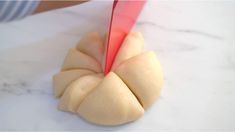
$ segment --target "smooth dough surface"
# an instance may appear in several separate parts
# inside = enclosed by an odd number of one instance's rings
[[[54,92],[55,96],[60,98],[58,109],[65,111],[79,114],[83,118],[90,122],[101,125],[108,125],[108,126],[124,124],[136,120],[141,117],[144,113],[155,101],[159,97],[163,81],[163,76],[161,67],[154,53],[152,52],[143,52],[144,42],[143,36],[138,32],[133,32],[128,34],[118,52],[112,66],[111,72],[104,76],[103,74],[105,63],[105,58],[107,42],[107,38],[104,42],[97,32],[93,32],[84,36],[75,48],[71,48],[65,58],[61,71],[53,77]],[[119,30],[115,30],[114,35],[118,36],[121,35]]]
[[[76,48],[82,52],[94,58],[100,63],[102,62],[102,61],[104,50],[102,38],[98,33],[99,32],[94,32],[87,34],[83,37],[82,37],[80,41],[77,45]]]
[[[141,116],[144,112],[144,110],[136,98],[132,93],[130,90],[116,74],[112,72],[105,76],[105,77],[99,85],[86,97],[80,105],[78,109],[78,112],[82,117],[91,122],[102,125],[116,125],[126,123],[135,120]]]
[[[74,48],[71,48],[68,53],[66,57],[65,58],[64,63],[62,67],[62,71],[66,70],[75,69],[87,69],[97,72],[102,72],[101,66],[100,63],[91,57],[81,52]]]
[[[86,75],[81,77],[74,81],[68,86],[63,95],[60,99],[59,106],[58,108],[61,110],[66,111],[72,112],[76,112],[77,109],[84,98],[99,84],[103,77],[103,76],[101,73],[100,75],[96,74],[89,74],[91,75]]]
[[[53,86],[54,94],[56,97],[60,97],[63,93],[67,87],[71,83],[75,80],[81,77],[82,76],[89,74],[95,73],[93,72],[88,70],[78,69],[74,69],[76,70],[71,70],[65,71],[58,73],[57,74],[53,76]]]
[[[115,71],[119,76],[126,84],[137,97],[141,103],[144,108],[145,109],[149,108],[159,96],[160,94],[161,89],[163,81],[163,77],[161,67],[155,56],[156,55],[152,52],[145,52],[130,59],[121,64]]]
[[[130,58],[139,54],[143,51],[144,45],[144,40],[142,34],[138,32],[132,32],[130,33],[129,33],[127,37],[126,37],[117,54],[113,63],[111,71],[115,70],[118,66],[118,65]]]

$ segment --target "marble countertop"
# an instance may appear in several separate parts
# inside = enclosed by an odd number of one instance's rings
[[[80,131],[105,131],[109,130],[116,131],[153,131],[160,130],[165,131],[176,130],[180,131],[184,130],[189,131],[194,130],[199,131],[220,130],[218,131],[235,130],[235,35],[235,2],[229,1],[224,2],[220,1],[213,2],[209,1],[180,1],[176,2],[164,1],[148,1],[133,30],[141,31],[145,37],[146,43],[146,49],[155,51],[163,67],[165,78],[165,82],[160,99],[148,110],[142,118],[130,124],[114,127],[103,127],[90,124],[75,115],[59,111],[57,109],[58,100],[53,97],[52,90],[52,82],[51,77],[59,70],[68,49],[76,44],[82,35],[91,31],[98,31],[102,33],[107,32],[108,19],[111,3],[107,1],[92,1],[81,5],[69,8],[58,10],[29,17],[23,20],[4,24],[0,24],[0,131],[13,130],[46,131],[58,130],[67,131],[73,130]]]

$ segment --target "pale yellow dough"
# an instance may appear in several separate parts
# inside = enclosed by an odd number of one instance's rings
[[[115,73],[111,72],[107,75],[106,75],[102,82],[96,87],[92,93],[88,95],[80,105],[78,108],[78,113],[84,118],[93,123],[95,123],[103,125],[117,125],[129,122],[135,120],[141,116],[144,112],[144,110],[138,101],[127,86],[122,81]]]
[[[104,49],[103,45],[102,38],[99,34],[100,33],[95,32],[91,32],[93,33],[86,34],[80,41],[77,45],[77,49],[86,54],[89,55],[97,60],[99,63],[103,61],[102,60]]]
[[[97,86],[102,79],[103,75],[94,74],[90,74],[90,75],[83,76],[72,82],[68,87],[64,93],[60,100],[59,107],[60,110],[72,112],[76,112],[76,111],[78,107],[82,101],[89,93],[90,92]]]
[[[143,36],[138,32],[132,32],[126,37],[115,58],[111,71],[105,76],[103,75],[105,55],[105,47],[106,45],[97,32],[93,32],[83,37],[75,48],[71,48],[66,56],[62,67],[62,71],[53,77],[54,93],[55,96],[60,98],[58,109],[69,112],[76,113],[89,122],[101,125],[106,125],[110,126],[123,124],[134,121],[141,117],[146,109],[148,109],[157,99],[160,95],[161,88],[163,83],[163,75],[161,67],[154,53],[155,52],[143,52],[144,42]]]
[[[97,72],[102,72],[101,66],[99,62],[91,57],[79,51],[74,48],[71,48],[68,53],[66,57],[65,58],[64,63],[62,67],[62,69],[63,71],[73,69],[86,69],[91,70]]]
[[[117,54],[114,62],[112,66],[112,71],[118,67],[119,64],[123,62],[130,58],[139,54],[143,51],[144,45],[144,40],[142,34],[138,32],[132,32],[128,34],[119,50],[118,54]]]
[[[161,86],[162,88],[163,78],[162,71],[159,63],[156,59],[155,54],[152,52],[145,52],[126,61],[119,66],[115,71],[119,76],[127,85],[131,90],[137,97],[142,105],[145,109],[151,106],[160,94]]]
[[[88,70],[76,69],[75,70],[71,70],[65,71],[58,73],[55,75],[54,74],[53,80],[54,94],[56,97],[60,97],[62,95],[66,88],[67,86],[68,88],[69,84],[78,78],[85,75],[95,73],[93,72]]]

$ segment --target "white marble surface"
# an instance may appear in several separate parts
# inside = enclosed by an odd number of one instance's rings
[[[142,118],[135,122],[126,125],[114,127],[103,127],[90,124],[81,119],[75,115],[56,110],[58,100],[53,97],[52,92],[52,83],[51,79],[52,75],[58,72],[66,52],[70,47],[74,46],[83,34],[90,31],[98,31],[103,32],[107,29],[108,17],[110,6],[110,2],[102,2],[89,2],[82,5],[70,8],[42,14],[27,18],[21,21],[4,24],[0,24],[0,131],[13,130],[46,131],[58,130],[67,131],[73,130],[80,131],[105,131],[109,130],[116,131],[151,131],[161,130],[165,131],[174,130],[182,131],[183,130],[189,131],[193,130],[200,131],[226,131],[228,130],[235,131],[235,35],[235,2],[229,1],[224,2],[220,1],[213,2],[207,1],[182,1],[178,2],[162,1],[149,1],[146,5],[134,29],[142,32],[146,40],[146,49],[155,51],[163,66],[165,77],[165,82],[161,97],[145,114]]]

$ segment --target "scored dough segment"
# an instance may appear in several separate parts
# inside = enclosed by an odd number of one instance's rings
[[[62,67],[62,71],[68,70],[71,69],[86,69],[91,70],[97,72],[102,72],[101,66],[100,63],[91,57],[74,48],[71,48],[68,53],[66,57],[65,58],[64,63]],[[73,61],[76,60],[78,61]]]
[[[115,70],[118,66],[119,65],[126,60],[141,53],[143,51],[144,45],[144,40],[142,34],[138,32],[132,32],[128,34],[120,48],[115,58],[115,60],[112,66],[111,71]]]
[[[84,75],[95,73],[93,72],[88,70],[80,69],[74,69],[76,70],[71,70],[65,71],[58,73],[55,75],[54,74],[53,80],[54,94],[56,97],[60,97],[63,93],[68,85],[78,78]]]
[[[145,110],[149,108],[155,101],[159,97],[163,81],[163,76],[161,66],[153,52],[143,52],[144,42],[143,36],[138,32],[129,33],[125,39],[117,54],[110,72],[107,75],[103,76],[103,64],[105,57],[105,45],[100,35],[94,31],[92,33],[88,34],[83,37],[75,48],[71,48],[66,56],[62,67],[62,71],[53,77],[54,95],[61,98],[60,99],[58,108],[63,111],[78,113],[83,118],[92,123],[103,125],[118,125],[134,121],[143,115]]]
[[[81,77],[74,81],[68,86],[60,100],[59,107],[60,110],[72,112],[76,112],[77,109],[80,104],[85,97],[99,84],[103,77],[103,74],[89,74],[91,75],[86,75]]]
[[[141,54],[136,56],[135,56],[121,64],[115,71],[119,76],[127,85],[131,90],[138,98],[145,109],[146,109],[151,106],[160,94],[160,91],[162,86],[163,80],[162,71],[159,63],[156,59],[155,54],[152,52],[145,52]]]
[[[117,125],[129,122],[135,120],[141,116],[144,112],[144,110],[130,90],[116,74],[112,72],[109,72],[103,80],[94,90],[94,91],[89,94],[80,105],[78,108],[78,113],[84,118],[93,123],[95,123],[103,125]]]
[[[103,54],[104,52],[103,41],[100,35],[96,32],[91,32],[93,33],[90,33],[81,38],[80,42],[77,44],[76,48],[82,52],[94,58],[100,63],[102,62]]]

